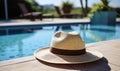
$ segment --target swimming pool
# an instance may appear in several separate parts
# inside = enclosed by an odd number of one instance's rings
[[[0,61],[12,59],[22,57],[29,56],[33,55],[33,53],[36,49],[44,47],[51,45],[50,44],[51,39],[54,33],[58,31],[64,31],[66,32],[75,31],[79,32],[82,38],[85,43],[89,43],[101,41],[107,40],[116,39],[120,38],[120,27],[119,25],[115,26],[96,26],[84,25],[78,24],[80,25],[58,26],[48,26],[44,27],[41,29],[37,30],[33,30],[33,32],[31,33],[26,33],[16,34],[4,35],[0,35]]]

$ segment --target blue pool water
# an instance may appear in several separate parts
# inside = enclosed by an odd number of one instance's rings
[[[45,47],[50,45],[50,42],[52,37],[55,32],[60,31],[70,32],[71,31],[75,31],[79,32],[82,38],[85,43],[89,43],[101,41],[107,40],[116,39],[120,38],[120,26],[116,25],[118,26],[98,26],[82,25],[71,25],[70,28],[65,29],[61,27],[58,30],[56,26],[53,26],[43,27],[43,29],[37,30],[35,30],[31,33],[24,33],[18,34],[4,35],[0,35],[0,61],[12,59],[22,57],[29,56],[33,55],[34,51],[39,48]]]

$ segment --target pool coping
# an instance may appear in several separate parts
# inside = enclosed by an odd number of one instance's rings
[[[9,60],[0,61],[0,68],[2,66],[6,66],[15,64],[22,63],[30,61],[35,60],[34,56],[27,56],[25,57],[17,58]]]
[[[4,30],[15,29],[19,29],[27,27],[28,28],[38,28],[44,26],[53,26],[66,25],[71,25],[84,24],[90,24],[90,19],[89,18],[85,18],[79,19],[80,18],[76,19],[64,19],[56,18],[52,20],[35,21],[21,20],[18,22],[16,21],[12,22],[8,22],[0,23],[0,30]],[[120,21],[120,18],[117,18],[116,20],[116,24],[117,22],[119,25]]]
[[[90,23],[90,19],[56,19],[52,21],[38,21],[30,22],[32,21],[18,22],[8,23],[4,23],[0,24],[0,29],[11,29],[16,27],[17,28],[25,28],[23,27],[31,28],[43,26],[51,26],[64,25],[69,25],[82,24],[86,24]]]

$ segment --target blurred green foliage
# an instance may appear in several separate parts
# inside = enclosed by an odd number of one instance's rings
[[[70,2],[67,0],[68,1],[63,1],[61,5],[61,8],[66,7],[68,7],[73,8],[74,6],[75,5],[71,2]]]
[[[101,3],[94,4],[93,7],[92,7],[90,12],[95,12],[104,11],[108,11],[115,10],[107,4],[110,2],[107,0],[101,0]]]
[[[101,0],[101,2],[99,3],[94,4],[90,11],[90,14],[89,12],[88,17],[92,17],[94,12],[107,11],[115,11],[114,8],[110,7],[109,4],[110,1],[108,0]]]

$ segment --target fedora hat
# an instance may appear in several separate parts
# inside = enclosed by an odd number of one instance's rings
[[[41,48],[37,50],[34,52],[34,56],[39,60],[44,62],[56,64],[72,64],[85,63],[92,62],[98,60],[104,56],[99,52],[90,48],[86,48],[88,47],[85,48],[85,43],[82,40],[79,34],[80,33],[74,32],[68,32],[70,33],[62,32],[56,32],[51,41],[51,45],[47,47],[43,48]]]

